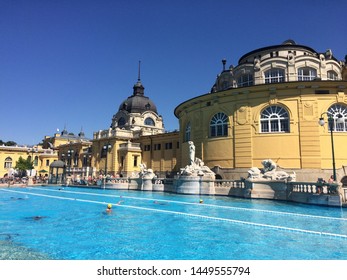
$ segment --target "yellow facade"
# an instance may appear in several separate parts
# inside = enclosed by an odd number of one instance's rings
[[[271,158],[280,166],[286,168],[301,168],[305,169],[318,168],[331,168],[331,142],[328,128],[319,126],[318,121],[321,114],[326,111],[335,103],[347,105],[347,95],[341,87],[347,87],[347,82],[308,82],[295,82],[288,84],[278,84],[269,91],[269,85],[262,85],[247,88],[247,92],[241,92],[237,88],[198,97],[180,105],[176,110],[180,119],[181,135],[181,140],[184,141],[184,133],[186,125],[190,122],[191,128],[191,139],[195,144],[197,157],[200,157],[210,167],[218,166],[233,168],[249,168],[253,166],[261,166],[262,159]],[[290,131],[286,133],[274,133],[268,134],[260,132],[260,112],[265,108],[272,105],[279,105],[285,108],[289,114]],[[212,117],[219,112],[224,112],[228,117],[228,132],[226,137],[209,137],[210,122]],[[347,150],[344,144],[347,140],[347,134],[335,132],[334,136],[336,155],[336,166],[347,165]],[[323,90],[329,90],[329,95],[314,94],[317,87]],[[182,157],[187,165],[187,157],[182,149]],[[183,142],[183,147],[187,146]]]
[[[0,146],[0,178],[4,177],[10,173],[11,173],[20,157],[26,160],[29,156],[32,159],[35,171],[36,172],[32,171],[32,175],[36,174],[37,176],[41,175],[44,176],[49,174],[49,167],[51,163],[58,159],[57,154],[51,149],[44,149],[40,146],[31,147],[23,146]]]
[[[318,53],[308,47],[297,45],[291,40],[281,45],[273,46],[253,51],[243,56],[239,61],[239,65],[225,69],[225,61],[223,61],[223,69],[210,93],[193,98],[180,104],[175,110],[175,114],[179,120],[182,145],[181,156],[183,165],[188,163],[187,152],[188,140],[193,141],[196,148],[196,156],[202,159],[207,166],[214,169],[221,168],[233,173],[242,170],[247,176],[247,169],[254,167],[262,167],[261,161],[265,159],[273,159],[281,168],[312,173],[311,180],[325,169],[332,170],[332,149],[331,134],[327,124],[322,127],[317,123],[322,115],[327,123],[328,116],[333,116],[333,136],[336,168],[342,171],[340,177],[344,176],[342,167],[347,166],[347,93],[346,69],[345,63],[337,61],[330,50],[324,53]],[[229,174],[220,177],[233,177]],[[342,124],[337,123],[342,119]]]
[[[167,133],[141,137],[138,141],[141,143],[142,151],[142,161],[146,164],[147,168],[151,168],[159,177],[171,176],[177,172],[181,167],[180,149],[179,134],[178,132],[170,132],[172,133]]]
[[[177,172],[181,166],[180,163],[180,155],[179,132],[173,132],[171,133],[164,133],[147,136],[142,136],[138,138],[128,139],[123,139],[115,137],[96,139],[93,140],[92,151],[92,166],[94,166],[96,171],[95,175],[105,174],[105,169],[107,166],[107,174],[117,177],[127,177],[136,175],[141,171],[140,164],[145,164],[147,168],[151,168],[158,176],[167,176]],[[107,157],[105,151],[108,146]]]
[[[88,176],[91,171],[92,171],[91,164],[92,159],[91,154],[91,142],[84,140],[75,140],[67,143],[62,144],[57,147],[59,156],[59,160],[63,161],[66,165],[66,171],[69,175],[74,174],[78,174],[84,176],[82,177]]]

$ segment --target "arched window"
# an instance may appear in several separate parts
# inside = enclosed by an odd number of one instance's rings
[[[155,123],[153,119],[149,117],[147,118],[146,118],[144,122],[145,124],[146,125],[151,126],[155,126]]]
[[[342,104],[333,104],[328,110],[328,116],[332,116],[334,120],[333,125],[333,131],[342,132],[347,132],[347,106]],[[330,124],[329,126],[329,132],[330,130]],[[337,120],[337,119],[339,119],[338,123]]]
[[[184,141],[187,142],[191,140],[191,126],[190,122],[186,125],[185,132]]]
[[[327,72],[327,80],[338,80],[338,75],[335,71],[331,70]]]
[[[219,112],[212,117],[210,124],[210,137],[214,137],[227,136],[228,134],[228,117],[223,113]]]
[[[276,68],[268,70],[264,73],[265,77],[265,82],[266,84],[271,83],[277,83],[284,82],[285,80],[285,73],[283,69]]]
[[[5,159],[4,166],[5,169],[12,168],[12,158],[10,157],[8,157]]]
[[[288,132],[289,132],[289,117],[288,113],[283,107],[277,106],[271,106],[266,108],[261,112],[260,120],[261,126],[261,132],[264,133]]]
[[[126,122],[124,118],[122,116],[118,121],[118,126],[124,126]]]
[[[243,74],[245,75],[241,75],[237,80],[237,83],[238,87],[250,86],[253,85],[253,75],[251,74]]]
[[[38,156],[35,156],[34,159],[33,164],[34,166],[38,166]]]
[[[317,77],[317,73],[316,69],[308,67],[303,67],[305,68],[299,68],[298,71],[298,81],[309,81],[313,80]]]

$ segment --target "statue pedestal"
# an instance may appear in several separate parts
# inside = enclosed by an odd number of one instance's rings
[[[146,191],[151,191],[153,190],[153,186],[152,179],[147,179],[143,178],[142,181],[142,185],[141,190]]]
[[[33,182],[33,178],[34,177],[30,176],[29,175],[27,185],[33,185],[34,183]]]
[[[210,195],[215,194],[214,183],[214,179],[209,176],[178,176],[175,181],[176,191],[176,193],[185,194],[203,194]]]
[[[254,198],[272,199],[279,200],[287,200],[287,185],[285,181],[261,180],[246,180],[245,183],[246,189],[251,190],[249,196],[247,197]]]

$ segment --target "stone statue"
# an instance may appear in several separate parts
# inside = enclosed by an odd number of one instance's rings
[[[259,71],[260,69],[260,60],[257,58],[255,58],[254,61],[254,71]]]
[[[269,172],[271,171],[275,171],[277,167],[277,164],[273,161],[271,159],[267,159],[262,161],[262,164],[264,168],[263,169],[264,172],[263,173]]]
[[[194,141],[190,141],[188,142],[189,146],[189,153],[190,165],[193,165],[195,161],[195,146],[193,142]]]
[[[214,178],[215,174],[209,167],[208,167],[204,165],[204,163],[201,159],[197,158],[195,158],[195,146],[192,140],[188,142],[189,146],[189,164],[185,168],[181,168],[180,173],[180,175],[187,176],[203,176],[208,175]]]
[[[248,179],[251,180],[282,180],[295,181],[296,177],[295,171],[294,173],[290,175],[284,171],[276,171],[277,165],[274,161],[270,159],[267,159],[262,161],[263,168],[261,170],[256,167],[252,167],[248,172]]]
[[[156,176],[153,171],[152,169],[147,169],[146,165],[145,163],[141,163],[140,166],[140,171],[141,169],[139,176],[140,178],[147,179],[152,179],[156,177]]]

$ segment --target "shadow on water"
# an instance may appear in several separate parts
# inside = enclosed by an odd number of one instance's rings
[[[10,233],[0,233],[0,260],[47,260],[51,259],[49,256],[22,246],[21,245],[16,243],[15,240],[19,235],[20,234]]]

